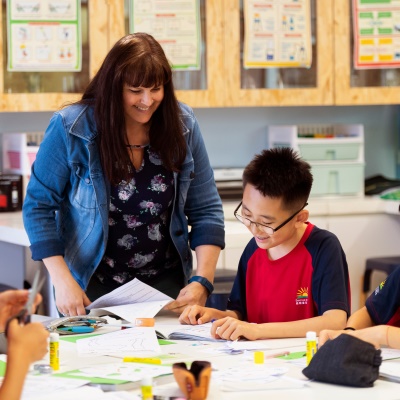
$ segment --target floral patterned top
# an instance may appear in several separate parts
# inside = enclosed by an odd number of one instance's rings
[[[112,186],[109,213],[109,236],[106,251],[101,263],[95,273],[100,282],[107,280],[107,284],[115,281],[117,287],[135,278],[147,283],[167,269],[180,267],[180,258],[172,242],[169,232],[169,222],[174,192],[173,173],[165,169],[158,155],[149,146],[144,149],[144,156],[141,168],[137,170],[129,182],[123,181],[117,186]]]

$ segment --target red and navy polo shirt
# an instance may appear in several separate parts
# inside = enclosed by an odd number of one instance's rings
[[[306,319],[321,315],[328,310],[335,309],[344,310],[350,316],[350,287],[348,269],[346,258],[339,241],[334,234],[308,223],[302,238],[294,249],[286,255],[276,260],[269,259],[267,250],[258,247],[254,238],[250,240],[241,257],[236,278],[228,302],[227,309],[237,311],[241,314],[243,320],[255,323],[286,322]]]

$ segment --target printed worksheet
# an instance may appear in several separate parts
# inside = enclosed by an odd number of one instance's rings
[[[86,309],[91,310],[90,315],[97,316],[112,313],[130,322],[134,323],[136,318],[153,318],[162,308],[174,299],[168,296],[135,278],[135,279],[107,294],[101,297],[89,305]]]
[[[152,355],[161,353],[160,345],[159,345],[154,328],[142,327],[134,327],[110,333],[77,340],[76,344],[79,356],[113,355],[117,355],[125,357],[143,355]]]

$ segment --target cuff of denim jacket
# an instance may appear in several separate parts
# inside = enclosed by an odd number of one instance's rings
[[[58,240],[45,240],[47,241],[42,241],[32,244],[30,247],[32,254],[32,259],[35,261],[40,261],[45,258],[59,255],[64,256],[64,245]]]
[[[194,235],[190,234],[190,244],[193,251],[197,247],[203,245],[214,245],[219,247],[224,250],[225,246],[225,242],[224,240],[225,236],[225,232],[223,227],[218,227],[212,226],[214,227],[210,227],[202,228],[202,233]]]

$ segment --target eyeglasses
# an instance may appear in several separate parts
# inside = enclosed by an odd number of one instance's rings
[[[266,233],[271,236],[277,231],[287,224],[290,221],[301,211],[309,204],[305,203],[303,207],[292,215],[277,227],[275,228],[270,227],[270,226],[255,222],[237,213],[242,204],[242,202],[240,202],[234,212],[234,215],[238,221],[242,223],[251,230],[251,226],[253,225],[258,229]]]

